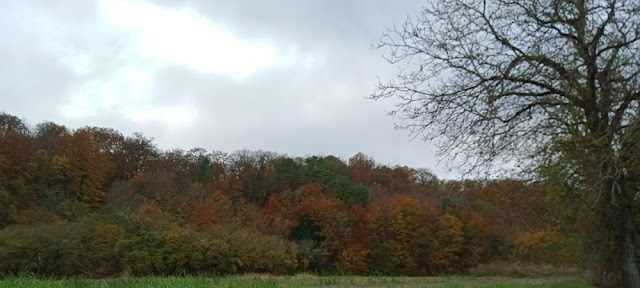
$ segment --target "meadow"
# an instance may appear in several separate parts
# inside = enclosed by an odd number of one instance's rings
[[[137,278],[131,277],[100,279],[84,279],[80,278],[60,279],[39,279],[28,277],[9,277],[0,282],[0,288],[7,287],[17,288],[26,287],[76,288],[87,287],[137,287],[152,288],[174,287],[178,288],[211,287],[244,288],[279,287],[439,287],[446,288],[469,287],[496,288],[524,287],[533,288],[576,288],[591,287],[583,280],[576,278],[557,277],[523,278],[495,277],[456,276],[436,277],[407,277],[343,276],[314,276],[305,274],[292,276],[273,276],[256,274],[252,275],[216,277],[147,277]]]

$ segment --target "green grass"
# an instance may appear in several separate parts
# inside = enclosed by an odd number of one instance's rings
[[[443,277],[381,277],[347,276],[315,276],[302,274],[294,276],[280,276],[258,275],[232,276],[208,278],[202,277],[149,277],[137,278],[131,277],[107,279],[64,279],[60,280],[48,279],[38,279],[26,277],[10,277],[0,282],[0,288],[9,287],[15,288],[40,287],[62,288],[105,287],[175,288],[216,287],[241,288],[283,287],[404,287],[436,287],[449,288],[468,287],[491,288],[510,288],[514,287],[537,288],[576,288],[591,287],[582,280],[573,278],[520,278],[459,276]]]

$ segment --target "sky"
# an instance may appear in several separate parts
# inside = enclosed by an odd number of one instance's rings
[[[393,108],[393,100],[372,101],[365,98],[373,92],[378,79],[391,80],[398,70],[383,59],[386,50],[371,50],[387,27],[400,24],[409,16],[416,15],[424,3],[417,0],[327,0],[229,1],[207,0],[56,0],[0,0],[0,93],[0,111],[21,117],[31,124],[50,121],[75,129],[85,126],[111,127],[128,136],[137,131],[152,138],[160,149],[201,147],[208,150],[231,152],[242,149],[271,151],[292,156],[333,155],[346,160],[360,151],[374,158],[378,164],[428,168],[441,178],[452,178],[456,173],[445,159],[437,159],[433,143],[411,139],[406,131],[394,129],[394,119],[386,114]]]

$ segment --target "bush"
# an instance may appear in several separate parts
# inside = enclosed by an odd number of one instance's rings
[[[516,234],[510,259],[515,262],[522,262],[530,264],[543,264],[566,265],[575,265],[576,243],[556,232],[548,231],[523,232]]]

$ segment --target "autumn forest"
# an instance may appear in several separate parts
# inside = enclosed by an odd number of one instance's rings
[[[83,276],[95,278],[126,275],[224,274],[251,273],[289,274],[304,272],[323,274],[428,275],[463,273],[481,264],[494,262],[565,265],[576,265],[576,230],[569,210],[556,208],[558,200],[548,196],[544,183],[512,179],[472,180],[441,180],[426,169],[379,165],[369,156],[359,153],[348,159],[325,155],[292,157],[271,152],[242,150],[231,152],[208,151],[203,148],[159,150],[151,137],[137,133],[127,136],[111,128],[89,127],[74,129],[50,122],[31,125],[17,116],[0,113],[0,266],[0,275],[31,275],[47,277]]]

